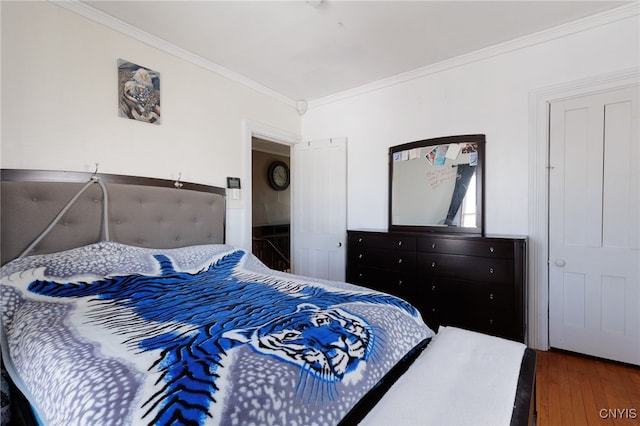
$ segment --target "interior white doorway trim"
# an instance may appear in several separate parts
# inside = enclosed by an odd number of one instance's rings
[[[231,207],[227,207],[227,229],[241,230],[240,235],[236,235],[233,240],[227,240],[228,243],[241,247],[250,252],[252,248],[252,158],[252,138],[255,137],[272,142],[283,144],[291,146],[299,142],[300,138],[298,135],[261,123],[247,119],[242,121],[243,133],[243,170],[241,180],[242,192],[240,205],[235,208]]]
[[[619,88],[637,85],[640,80],[640,68],[636,67],[593,77],[541,88],[529,93],[529,167],[528,198],[529,202],[528,221],[528,293],[527,344],[533,348],[545,350],[549,349],[549,320],[548,316],[549,296],[548,255],[549,251],[548,230],[548,195],[549,123],[549,104],[553,101]]]

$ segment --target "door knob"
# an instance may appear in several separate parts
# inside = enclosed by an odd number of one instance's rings
[[[338,242],[337,245],[337,247],[342,247],[342,243],[340,242]]]
[[[556,266],[560,267],[564,267],[566,264],[566,262],[562,259],[558,259],[554,262]]]

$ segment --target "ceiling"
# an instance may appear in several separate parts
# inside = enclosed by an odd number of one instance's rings
[[[627,4],[619,1],[398,1],[297,0],[293,1],[102,1],[84,0],[83,4],[135,27],[168,44],[185,50],[244,78],[257,83],[289,99],[312,101],[528,35]]]

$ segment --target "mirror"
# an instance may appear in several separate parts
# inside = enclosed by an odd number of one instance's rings
[[[391,147],[389,151],[389,230],[396,230],[442,232],[484,233],[483,204],[483,185],[484,179],[483,168],[485,135],[461,135],[424,140]]]

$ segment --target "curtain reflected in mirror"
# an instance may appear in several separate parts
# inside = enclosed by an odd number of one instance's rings
[[[470,135],[434,139],[397,146],[390,149],[390,229],[416,228],[421,230],[425,227],[436,230],[459,232],[482,232],[482,188],[481,184],[482,160],[484,135]]]

